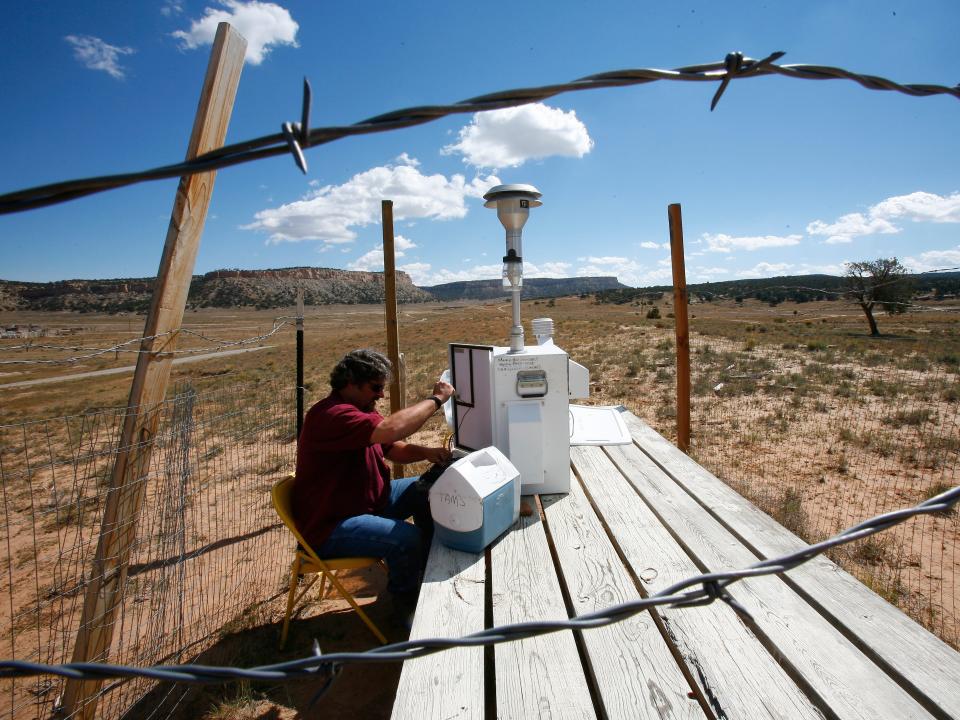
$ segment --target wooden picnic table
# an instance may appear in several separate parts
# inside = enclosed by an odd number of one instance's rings
[[[404,662],[392,718],[422,720],[458,718],[870,718],[960,718],[960,655],[822,555],[785,574],[738,581],[727,590],[753,617],[745,621],[723,602],[687,609],[656,608],[607,627],[575,632],[567,630],[485,648],[459,648]],[[433,544],[410,638],[462,636],[491,626],[525,621],[564,619],[658,592],[676,582],[706,572],[736,569],[803,548],[804,543],[628,412],[623,413],[634,442],[630,445],[571,448],[571,493],[528,497],[537,507],[482,554],[468,554]]]

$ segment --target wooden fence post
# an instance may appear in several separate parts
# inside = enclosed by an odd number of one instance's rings
[[[304,380],[304,290],[301,286],[297,292],[296,305],[297,309],[296,326],[296,400],[297,408],[296,441],[299,442],[304,416],[304,399],[305,395]]]
[[[670,204],[668,208],[673,279],[676,346],[677,424],[677,446],[684,452],[689,452],[690,434],[690,368],[688,314],[688,302],[685,273],[681,204]]]
[[[107,659],[112,642],[116,612],[122,600],[131,548],[134,541],[159,415],[159,407],[165,397],[173,356],[169,354],[175,347],[216,174],[212,171],[182,177],[178,186],[151,304],[146,323],[105,505],[100,536],[85,596],[83,612],[73,652],[73,662],[101,662]],[[186,155],[188,159],[223,146],[245,55],[246,40],[227,23],[221,23],[217,30]],[[71,679],[66,682],[62,705],[62,713],[81,718],[94,718],[102,680],[80,681]]]
[[[385,316],[388,354],[393,370],[390,388],[390,401],[391,413],[405,407],[405,374],[399,349],[399,337],[396,283],[393,213],[393,202],[389,200],[382,200],[382,213],[385,308]],[[393,463],[394,477],[404,477],[405,466],[399,463]]]

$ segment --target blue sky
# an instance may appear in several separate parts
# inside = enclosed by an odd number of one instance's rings
[[[381,270],[380,199],[394,199],[399,265],[420,285],[499,276],[504,231],[480,197],[493,183],[531,183],[544,194],[524,231],[525,276],[613,275],[635,287],[669,282],[667,204],[683,206],[688,282],[823,272],[841,275],[844,262],[894,255],[915,271],[960,266],[960,100],[947,96],[920,98],[867,90],[849,81],[809,81],[770,77],[732,82],[715,112],[708,111],[714,84],[668,82],[567,94],[521,109],[454,116],[416,128],[345,140],[308,150],[309,174],[302,175],[288,156],[220,170],[195,270],[312,266]],[[719,60],[735,49],[755,59],[783,49],[783,62],[832,65],[905,82],[953,85],[960,81],[960,4],[954,0],[898,2],[834,1],[744,3],[530,2],[519,4],[194,0],[15,3],[5,11],[7,48],[0,59],[0,192],[80,177],[145,169],[183,159],[217,19],[228,19],[251,41],[227,138],[228,143],[277,132],[282,122],[299,120],[302,77],[313,85],[313,126],[347,124],[413,104],[449,103],[496,90],[561,82],[604,71],[644,67],[670,68]],[[25,281],[155,276],[177,184],[172,180],[147,183],[0,219],[0,279]]]

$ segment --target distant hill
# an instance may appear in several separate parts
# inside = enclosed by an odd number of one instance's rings
[[[239,307],[251,305],[264,308],[287,307],[295,305],[297,290],[302,287],[304,291],[304,301],[306,305],[382,303],[384,299],[384,277],[383,272],[352,271],[324,268],[299,267],[273,270],[218,270],[203,275],[200,281],[195,277],[191,285],[188,304],[198,307]],[[430,294],[415,286],[406,272],[396,271],[396,292],[399,303],[425,302],[433,299]]]
[[[298,288],[303,288],[306,305],[382,303],[384,298],[383,273],[306,267],[262,270],[223,269],[192,277],[187,304],[190,308],[215,307],[219,308],[242,307],[271,308],[295,306]],[[46,283],[35,283],[0,280],[0,310],[104,312],[145,312],[149,307],[155,282],[153,277],[97,280],[69,280]],[[406,273],[397,271],[397,301],[405,304],[437,300],[446,301],[466,299],[480,300],[506,297],[499,279],[453,283],[427,288],[416,287]],[[627,288],[612,277],[556,279],[525,278],[523,297],[536,298],[595,292],[606,289]]]
[[[785,301],[805,302],[840,299],[848,288],[843,277],[820,274],[688,284],[687,288],[690,301],[708,302],[719,299],[741,300],[751,298],[774,304]],[[915,296],[935,299],[960,296],[960,272],[948,272],[905,276],[912,284]],[[655,298],[665,293],[673,293],[672,284],[648,287],[600,291],[595,294],[597,301],[605,303],[625,303]]]
[[[192,277],[187,307],[236,307],[277,308],[295,306],[297,290],[303,288],[306,305],[382,303],[384,298],[383,273],[306,267],[266,270],[218,270]],[[69,280],[46,283],[32,283],[0,280],[0,310],[104,312],[145,312],[150,305],[154,283],[153,277],[97,280]],[[687,286],[691,302],[751,298],[776,304],[787,300],[805,302],[839,298],[846,287],[843,277],[827,275],[804,275],[691,284]],[[593,294],[600,303],[630,303],[672,292],[672,286],[666,285],[632,289],[611,276],[569,278],[524,278],[524,299]],[[397,271],[398,301],[405,304],[430,301],[489,300],[508,297],[499,279],[456,282],[428,287],[416,287],[406,273]],[[909,276],[918,297],[944,298],[960,296],[960,271]]]
[[[629,287],[621,283],[614,276],[599,276],[555,279],[551,278],[524,278],[522,298],[527,299],[553,297],[613,290],[628,290]],[[504,290],[500,279],[453,282],[424,288],[439,300],[446,301],[462,299],[477,300],[486,300],[505,297],[509,294]]]
[[[379,303],[384,299],[383,273],[302,267],[268,270],[218,270],[192,277],[187,307],[250,307],[265,308],[295,306],[297,290],[303,287],[305,303],[309,305]],[[154,283],[154,278],[97,280],[70,280],[47,283],[0,281],[0,310],[70,310],[84,312],[144,312],[149,309]],[[433,300],[432,295],[414,286],[407,273],[398,272],[396,285],[399,303],[412,303]]]

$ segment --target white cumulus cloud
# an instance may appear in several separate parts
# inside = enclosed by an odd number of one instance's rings
[[[789,263],[773,263],[761,262],[752,268],[738,271],[736,274],[742,277],[773,277],[781,275],[794,266]]]
[[[117,79],[124,79],[126,70],[120,65],[120,56],[132,54],[136,51],[132,48],[110,45],[100,38],[84,35],[69,35],[64,38],[73,47],[75,59],[89,69],[103,71]]]
[[[637,287],[661,284],[669,280],[672,276],[669,259],[659,260],[655,266],[640,263],[627,257],[615,256],[590,256],[577,258],[581,264],[576,271],[576,276],[580,277],[597,276],[615,276],[621,283]]]
[[[746,236],[736,237],[721,233],[715,234],[703,233],[701,239],[706,243],[708,252],[730,252],[734,250],[746,250],[750,251],[764,248],[793,246],[800,243],[802,235],[776,236],[771,235],[761,236]]]
[[[430,272],[431,264],[419,262],[396,266],[397,269],[405,272],[410,276],[413,283],[418,286],[426,286],[430,284]]]
[[[424,263],[413,263],[405,265],[398,265],[398,269],[403,270],[409,274],[416,285],[425,287],[453,282],[488,279],[500,279],[502,271],[502,264],[475,265],[471,267],[459,270],[453,270],[442,268],[434,270],[430,264]],[[525,279],[534,278],[561,278],[570,277],[571,263],[556,261],[549,261],[538,265],[528,262],[524,262],[524,275]]]
[[[866,213],[851,213],[843,216],[833,223],[826,223],[820,220],[813,221],[807,227],[807,232],[812,235],[826,236],[825,244],[850,243],[854,238],[875,234],[893,234],[901,232],[902,228],[891,221],[898,220],[907,220],[915,222],[954,223],[960,222],[960,191],[944,196],[921,191],[904,195],[890,197],[870,207]]]
[[[189,30],[177,30],[171,35],[181,41],[181,46],[186,49],[193,49],[213,43],[218,23],[229,22],[247,41],[245,60],[253,65],[260,65],[275,45],[285,45],[297,47],[296,36],[299,26],[292,18],[288,10],[276,4],[257,0],[219,0],[224,9],[206,7],[202,18],[192,21]]]
[[[183,11],[183,0],[166,0],[160,10],[161,14],[168,17],[181,14]]]
[[[818,220],[809,223],[806,229],[810,235],[827,236],[825,243],[830,244],[850,243],[856,237],[875,234],[894,234],[900,232],[898,228],[884,218],[868,217],[860,213],[852,213],[840,217],[836,222],[828,224]]]
[[[871,216],[890,219],[901,218],[917,222],[952,223],[960,223],[960,191],[948,196],[941,196],[931,193],[918,191],[907,195],[891,197],[877,204],[870,209]]]
[[[960,267],[960,244],[954,249],[929,251],[921,253],[919,257],[905,257],[902,264],[914,273],[929,272],[935,270],[955,269]]]
[[[476,265],[470,268],[459,270],[452,270],[441,268],[434,270],[429,263],[412,263],[399,268],[409,273],[415,285],[424,286],[430,286],[452,282],[486,279],[500,278],[503,264],[489,265]]]
[[[726,268],[698,266],[690,270],[688,273],[687,281],[698,281],[702,279],[708,279],[716,277],[728,275],[730,271]]]
[[[384,268],[384,257],[383,244],[381,243],[371,250],[347,265],[347,269],[353,270],[374,271],[382,271]],[[414,242],[398,234],[394,239],[394,254],[395,258],[400,258],[405,256],[405,251],[417,247]]]
[[[358,174],[342,185],[328,185],[311,191],[300,200],[257,212],[254,222],[242,228],[270,233],[268,244],[289,241],[318,240],[328,245],[351,243],[357,237],[354,228],[381,222],[381,200],[388,199],[394,202],[393,212],[395,220],[414,219],[450,220],[462,218],[467,214],[466,197],[481,197],[491,186],[501,183],[497,176],[477,177],[468,183],[462,175],[455,174],[449,178],[441,174],[425,175],[417,168],[415,159],[407,158],[406,164],[379,166]]]
[[[792,274],[797,275],[818,274],[822,274],[840,276],[844,274],[846,270],[846,262],[832,263],[814,265],[803,263],[793,268]]]
[[[581,157],[590,151],[594,144],[586,128],[573,111],[568,112],[539,103],[479,113],[474,115],[471,123],[460,130],[458,142],[442,148],[444,154],[461,153],[465,162],[478,167],[496,168],[517,167],[528,161],[554,156]]]
[[[570,276],[570,268],[573,266],[568,262],[554,261],[532,266],[532,268],[528,273],[525,269],[525,277],[550,278],[565,278]]]

